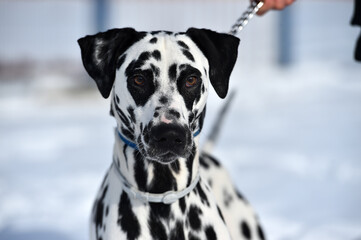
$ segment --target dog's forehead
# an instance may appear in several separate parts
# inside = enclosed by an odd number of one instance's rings
[[[128,60],[136,59],[143,53],[147,52],[151,54],[154,59],[160,62],[175,63],[184,63],[192,65],[196,67],[208,67],[208,62],[204,55],[193,41],[184,33],[156,32],[151,32],[146,34],[146,36],[137,42],[132,45],[125,54]]]

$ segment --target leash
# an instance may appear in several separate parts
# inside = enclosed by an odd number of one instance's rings
[[[220,132],[221,127],[227,112],[235,96],[235,90],[232,90],[227,98],[227,100],[217,115],[217,117],[205,142],[203,145],[202,150],[203,152],[210,153],[213,148],[218,137]],[[228,33],[228,34],[232,35],[236,35],[247,25],[250,20],[258,11],[264,4],[264,2],[260,0],[252,1],[250,5],[242,15],[237,20],[233,25]]]
[[[146,192],[141,191],[134,187],[130,185],[123,175],[120,171],[115,162],[114,158],[113,161],[111,168],[113,169],[113,171],[123,185],[123,189],[128,195],[133,197],[134,199],[138,199],[146,203],[148,202],[157,203],[171,204],[182,198],[187,195],[195,188],[198,183],[200,179],[200,175],[199,171],[198,171],[196,176],[189,186],[184,189],[180,191],[168,191],[164,193],[157,194]]]
[[[264,4],[264,2],[260,0],[254,0],[256,1],[252,1],[250,5],[247,9],[241,16],[241,17],[237,19],[236,23],[232,26],[230,31],[228,33],[232,35],[237,35],[248,23],[258,11]]]

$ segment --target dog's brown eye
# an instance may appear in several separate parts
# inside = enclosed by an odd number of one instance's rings
[[[198,83],[198,78],[194,76],[191,76],[190,78],[189,76],[186,82],[186,87],[188,87],[188,88],[193,86],[196,85],[197,81]]]
[[[143,86],[145,84],[145,80],[144,77],[137,75],[139,76],[134,76],[133,79],[134,83],[139,86]]]

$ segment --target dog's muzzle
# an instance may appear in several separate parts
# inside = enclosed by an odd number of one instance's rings
[[[189,129],[178,125],[172,124],[160,124],[152,127],[149,131],[149,139],[147,153],[150,158],[163,163],[167,163],[171,162],[180,157],[187,158],[190,154],[190,150],[192,146],[192,142],[191,133]]]

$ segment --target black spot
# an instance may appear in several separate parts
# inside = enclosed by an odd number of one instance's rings
[[[152,57],[154,57],[157,61],[161,60],[161,54],[159,50],[156,50],[152,52]]]
[[[217,240],[217,236],[212,226],[207,226],[205,230],[206,235],[207,239],[208,240]]]
[[[173,109],[170,109],[168,112],[169,115],[171,115],[177,119],[181,118],[180,117],[180,113],[177,111]]]
[[[202,203],[208,205],[206,206],[210,206],[208,199],[199,182],[196,187],[197,192],[198,192],[201,199]]]
[[[164,219],[168,219],[170,215],[170,204],[156,203],[150,203],[150,210],[151,214],[153,214],[157,219],[161,218]]]
[[[172,162],[171,165],[172,170],[176,173],[179,173],[180,169],[180,165],[179,160],[176,160]]]
[[[237,195],[237,197],[241,200],[243,200],[246,204],[247,202],[247,201],[244,197],[239,191],[240,190],[235,189],[235,191]]]
[[[123,55],[118,59],[117,64],[117,69],[119,69],[121,67],[125,60],[126,56],[126,54]]]
[[[208,169],[209,167],[209,165],[205,160],[203,156],[200,156],[199,161],[200,164],[203,168]]]
[[[176,80],[177,72],[177,64],[172,64],[169,68],[168,73],[170,80],[174,81]]]
[[[211,186],[212,188],[213,184],[212,179],[208,179],[208,183],[210,187]]]
[[[151,213],[149,217],[148,222],[150,228],[150,232],[153,238],[153,239],[162,240],[167,240],[167,237],[165,228],[163,224],[160,220],[160,218],[153,213]]]
[[[117,104],[119,104],[120,100],[117,94],[115,94],[115,99]]]
[[[241,226],[241,232],[246,239],[251,239],[251,232],[248,224],[244,221],[242,221]]]
[[[155,35],[161,33],[163,31],[151,31],[150,33],[153,35]]]
[[[168,98],[164,96],[162,96],[161,98],[160,96],[159,102],[163,104],[166,104],[168,102]]]
[[[179,202],[179,205],[182,212],[184,215],[186,208],[186,204],[184,196],[183,198],[180,198],[178,202]]]
[[[142,67],[145,63],[150,57],[150,52],[142,52],[139,56],[137,60],[133,60],[127,67],[125,71],[126,76],[129,77],[130,77],[133,71],[141,69]]]
[[[151,129],[152,128],[154,124],[153,120],[151,120],[146,126],[145,128],[147,129]]]
[[[185,238],[183,227],[183,224],[179,221],[177,221],[176,224],[175,228],[171,230],[170,235],[170,240],[184,240]]]
[[[156,41],[159,40],[155,37],[153,37],[149,42],[154,44],[158,42]]]
[[[128,170],[128,158],[126,152],[126,151],[128,147],[128,145],[124,144],[123,151],[123,155],[125,159],[125,162]]]
[[[220,164],[215,158],[210,155],[206,154],[204,154],[212,163],[218,167],[220,166]]]
[[[106,218],[107,217],[109,213],[109,206],[106,206],[105,213]]]
[[[143,63],[142,66],[144,63],[145,61],[149,60],[150,56],[150,52],[142,52],[139,56],[137,61],[140,63],[140,62]]]
[[[225,221],[223,215],[218,205],[217,208],[217,209],[220,216],[223,221],[224,223]]]
[[[182,71],[188,67],[189,66],[191,65],[185,64],[181,64],[179,67],[180,70]]]
[[[192,174],[193,164],[194,157],[196,153],[196,148],[197,147],[193,146],[192,151],[190,155],[187,159],[186,164],[187,169],[189,174],[188,175],[187,186],[189,186],[191,182],[192,178]],[[199,183],[198,184],[199,186]]]
[[[183,51],[182,51],[185,56],[190,60],[193,62],[195,61],[193,55],[187,50],[183,49]]]
[[[151,69],[153,73],[156,78],[159,77],[160,69],[152,64],[150,64]],[[157,88],[156,86],[155,88]]]
[[[131,140],[134,140],[135,136],[134,138],[134,131],[132,129],[128,130],[126,129],[122,126],[120,130],[122,131],[120,131],[122,135]]]
[[[120,119],[124,125],[127,129],[129,131],[133,132],[133,128],[130,122],[130,121],[126,115],[119,107],[116,103],[114,106],[115,106],[116,113],[117,113]],[[129,138],[132,140],[133,140],[133,138]]]
[[[95,213],[93,221],[95,223],[96,227],[96,235],[98,238],[98,228],[101,228],[103,224],[104,205],[104,201],[108,188],[108,186],[106,186],[103,191],[101,197],[96,201],[95,208]]]
[[[150,56],[151,56],[150,52],[142,52],[139,56],[137,60],[133,60],[127,67],[125,71],[126,76],[129,77],[131,76],[134,71],[139,70],[141,69],[147,60],[149,60]]]
[[[233,200],[233,198],[231,194],[225,189],[223,189],[223,193],[224,205],[227,207],[229,207],[230,204]]]
[[[201,91],[201,92],[203,95],[205,91],[205,87],[204,84],[202,84]]]
[[[188,235],[188,239],[191,240],[199,240],[201,239],[195,236],[190,232]]]
[[[201,209],[194,205],[191,205],[189,209],[188,216],[188,220],[192,229],[195,230],[200,230],[201,226],[201,223],[200,216],[202,213]]]
[[[265,236],[263,231],[260,225],[258,225],[257,228],[258,235],[261,240],[265,240]]]
[[[134,166],[134,173],[136,182],[138,186],[138,189],[142,191],[146,190],[146,186],[148,175],[144,167],[144,160],[142,157],[141,153],[138,151],[134,151],[134,157],[135,161]]]
[[[113,107],[113,103],[111,103],[110,110],[110,112],[109,112],[111,116],[115,117],[113,116],[116,116],[114,114]]]
[[[189,115],[188,120],[189,123],[192,123],[194,121],[195,117],[195,113],[191,112]],[[195,112],[197,112],[196,109]]]
[[[132,122],[135,123],[136,123],[136,117],[135,119],[134,109],[132,107],[128,107],[127,110],[130,116]]]
[[[183,42],[184,41],[179,40],[178,42],[177,40],[178,45],[187,50],[189,50],[189,49],[188,45]]]
[[[154,118],[157,118],[159,116],[159,112],[155,112],[153,115]]]
[[[206,115],[206,105],[200,115],[197,116],[197,121],[198,129],[201,131],[203,127],[204,119]]]
[[[120,198],[118,209],[118,213],[119,215],[117,223],[121,228],[127,235],[127,239],[130,240],[136,239],[139,237],[140,233],[140,226],[139,222],[134,213],[132,210],[132,207],[129,199],[126,193],[124,192],[123,192]]]

